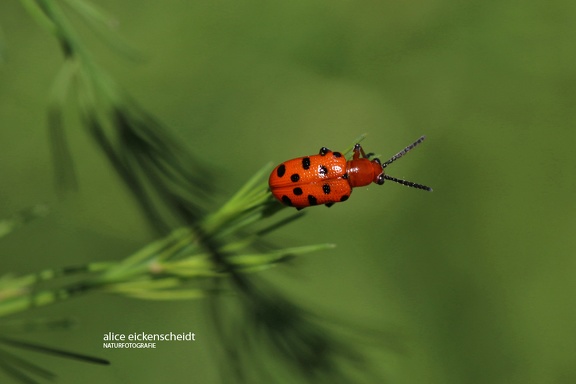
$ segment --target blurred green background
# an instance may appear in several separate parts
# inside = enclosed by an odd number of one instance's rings
[[[119,33],[144,55],[141,61],[124,60],[77,23],[98,60],[134,97],[185,140],[191,149],[217,169],[222,202],[263,165],[317,152],[321,146],[342,150],[361,133],[369,133],[363,147],[387,158],[423,134],[428,136],[423,145],[389,168],[390,175],[433,186],[433,194],[390,184],[356,189],[348,203],[310,209],[305,218],[275,234],[272,239],[281,246],[333,242],[337,249],[304,257],[294,269],[275,270],[264,276],[300,303],[328,315],[396,333],[406,348],[402,352],[388,351],[386,344],[379,347],[387,358],[378,360],[390,383],[576,383],[576,238],[575,182],[576,165],[576,3],[565,1],[421,1],[413,2],[375,1],[103,1],[96,3],[119,19]],[[33,272],[44,268],[124,257],[155,238],[131,197],[70,112],[68,132],[80,180],[80,194],[60,202],[55,193],[44,117],[50,88],[63,60],[56,41],[34,23],[17,1],[0,2],[1,47],[0,82],[0,216],[5,216],[41,201],[53,207],[51,215],[2,240],[0,274]],[[153,303],[100,295],[93,295],[18,315],[18,319],[72,315],[81,323],[75,331],[39,334],[34,340],[111,359],[114,365],[103,369],[40,355],[36,361],[59,372],[62,383],[76,383],[79,374],[91,383],[215,382],[222,363],[212,355],[216,341],[203,302]],[[101,343],[104,332],[195,331],[198,341],[191,346],[168,343],[155,350],[103,351]]]

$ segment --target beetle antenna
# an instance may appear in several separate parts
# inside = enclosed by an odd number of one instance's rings
[[[404,149],[382,164],[382,168],[385,168],[392,163],[400,158],[419,144],[425,139],[425,136],[421,136],[420,138],[410,145],[405,148]]]
[[[431,191],[433,190],[430,187],[405,180],[395,178],[386,174],[382,175],[386,180],[390,180],[392,181],[406,186],[424,190],[432,192]]]

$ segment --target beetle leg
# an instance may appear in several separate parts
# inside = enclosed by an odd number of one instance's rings
[[[360,157],[361,156],[368,159],[375,154],[373,153],[366,154],[363,149],[359,143],[356,143],[353,150],[353,160],[358,160]]]

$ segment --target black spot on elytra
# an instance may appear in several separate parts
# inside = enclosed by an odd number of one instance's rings
[[[322,156],[324,156],[329,152],[331,151],[327,148],[325,147],[322,147],[319,152],[319,154]]]
[[[293,189],[293,193],[298,196],[303,194],[303,190],[299,187],[297,187]]]
[[[331,189],[329,184],[328,184],[324,184],[322,187],[324,194],[328,195],[329,193],[330,195]]]
[[[341,177],[344,179],[348,179],[348,173],[346,173]]]
[[[313,195],[309,195],[307,196],[309,204],[312,205],[317,205],[317,201],[316,197],[313,196]]]
[[[343,157],[341,156],[343,155],[339,152],[333,152],[333,156],[337,158]]]
[[[282,199],[282,201],[285,205],[292,206],[292,202],[290,198],[288,196],[284,195],[283,195],[281,199]]]
[[[291,181],[293,182],[297,182],[301,179],[300,178],[299,174],[292,174],[290,177]]]
[[[302,160],[302,166],[304,170],[308,170],[310,168],[311,162],[309,157],[304,157]]]
[[[277,176],[281,178],[282,177],[284,176],[286,169],[285,165],[283,164],[281,164],[277,169]]]
[[[340,202],[344,202],[344,201],[348,200],[349,196],[350,195],[344,195],[340,198]]]
[[[328,170],[326,166],[322,165],[321,165],[318,170],[318,173],[321,175],[326,175],[328,172]]]

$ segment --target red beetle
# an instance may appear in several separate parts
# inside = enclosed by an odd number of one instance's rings
[[[272,172],[269,178],[270,189],[275,198],[284,204],[301,209],[310,206],[323,204],[330,208],[334,203],[347,201],[353,188],[364,186],[374,183],[382,185],[386,179],[411,187],[431,191],[430,187],[408,181],[395,178],[384,173],[384,169],[423,141],[426,136],[422,136],[412,144],[401,151],[383,164],[376,158],[370,160],[371,154],[367,155],[359,144],[355,145],[352,159],[348,160],[339,152],[334,152],[324,147],[320,149],[319,154],[288,160],[277,166]]]

